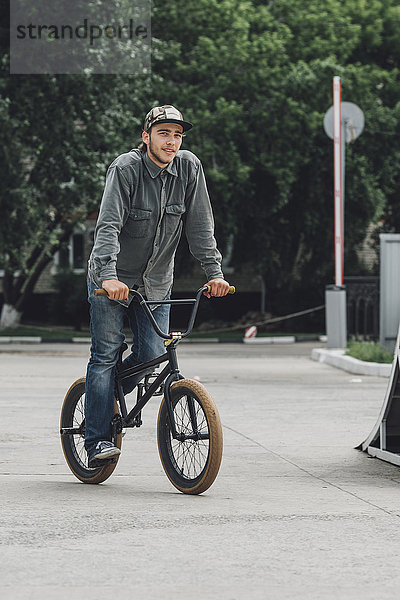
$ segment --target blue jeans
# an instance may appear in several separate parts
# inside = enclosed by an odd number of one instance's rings
[[[85,398],[85,447],[90,458],[98,441],[105,440],[111,440],[111,429],[110,425],[114,410],[114,376],[120,348],[125,339],[123,331],[124,319],[127,318],[132,331],[133,341],[130,354],[122,363],[122,370],[156,358],[165,352],[163,340],[157,335],[140,304],[133,301],[128,308],[103,296],[94,296],[93,291],[97,286],[88,279],[88,298],[90,305],[90,322],[92,342],[91,349],[91,356],[87,368]],[[160,327],[161,331],[168,331],[170,306],[165,304],[157,307],[152,313]],[[152,368],[123,381],[124,394],[131,392],[147,371],[152,373]]]

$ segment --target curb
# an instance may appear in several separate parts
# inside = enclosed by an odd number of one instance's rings
[[[243,338],[243,342],[247,344],[287,344],[296,343],[296,336],[278,336],[276,337],[259,337]]]
[[[274,337],[262,337],[246,338],[242,337],[232,338],[191,338],[183,339],[180,343],[198,343],[202,344],[209,343],[216,343],[235,344],[239,343],[252,344],[289,344],[305,342],[326,341],[325,336],[306,337],[302,336],[276,336]],[[0,346],[4,344],[18,344],[22,343],[27,344],[54,344],[61,343],[65,344],[74,343],[82,343],[91,344],[91,338],[87,337],[57,338],[51,338],[31,336],[0,336]]]
[[[22,343],[29,344],[52,343],[91,343],[91,338],[78,337],[76,338],[46,338],[31,336],[0,336],[0,344],[17,344]]]
[[[311,355],[311,359],[318,362],[325,363],[353,374],[383,377],[390,377],[392,366],[392,364],[367,362],[359,360],[344,354],[345,351],[341,349],[325,350],[327,349],[313,349]]]

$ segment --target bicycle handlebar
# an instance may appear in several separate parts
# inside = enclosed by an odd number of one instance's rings
[[[108,294],[106,290],[102,288],[98,288],[94,290],[94,295],[97,296],[108,296]],[[207,291],[209,294],[211,291],[211,286],[207,285],[197,291],[200,292]],[[228,294],[233,294],[237,291],[236,290],[235,286],[229,286],[229,289]],[[136,291],[138,290],[130,289],[129,292],[136,292],[143,298],[140,293]],[[158,303],[162,301],[151,301],[158,304]]]
[[[156,301],[148,301],[136,290],[130,288],[129,293],[139,301],[157,334],[164,339],[174,339],[174,333],[166,333],[161,331],[151,312],[148,305],[153,304],[176,304],[189,303],[194,305],[190,316],[187,330],[183,333],[179,333],[179,338],[187,337],[192,331],[194,323],[196,317],[201,296],[205,292],[211,293],[211,286],[206,285],[197,290],[195,299],[184,299]],[[107,290],[102,289],[94,289],[94,296],[108,296]],[[233,295],[236,291],[234,286],[230,286],[228,293]]]

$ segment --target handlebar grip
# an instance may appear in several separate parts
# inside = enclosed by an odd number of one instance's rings
[[[237,291],[236,290],[235,286],[229,286],[229,289],[228,294],[233,294]],[[207,292],[210,293],[211,291],[211,286],[207,285],[209,286],[205,286],[207,287]]]
[[[94,292],[94,296],[108,296],[108,293],[103,289],[95,289]]]

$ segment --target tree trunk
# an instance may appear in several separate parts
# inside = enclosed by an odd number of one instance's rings
[[[35,247],[31,256],[27,263],[30,267],[30,271],[28,275],[23,273],[15,278],[12,270],[5,270],[3,281],[4,304],[2,310],[0,320],[0,329],[12,327],[17,327],[20,323],[23,312],[24,304],[33,292],[35,286],[40,276],[46,267],[53,259],[54,255],[64,241],[68,239],[73,230],[74,223],[66,223],[56,245],[55,243],[50,250],[45,247],[41,249]]]
[[[0,329],[10,328],[19,326],[22,314],[20,311],[16,310],[14,306],[10,305],[11,304],[4,303],[2,308],[0,320]]]

